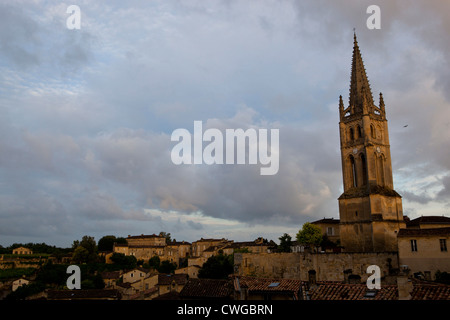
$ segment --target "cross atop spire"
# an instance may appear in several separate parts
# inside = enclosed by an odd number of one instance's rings
[[[349,105],[352,110],[356,113],[363,112],[364,107],[370,109],[373,105],[373,98],[363,61],[356,37],[356,33],[354,28],[354,43],[352,63],[350,90]],[[363,105],[367,103],[368,105]]]

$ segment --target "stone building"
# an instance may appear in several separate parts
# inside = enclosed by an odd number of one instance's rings
[[[450,227],[450,218],[445,216],[422,216],[415,219],[406,222],[406,226],[408,229],[413,228],[421,229],[430,228],[443,228]]]
[[[14,249],[13,249],[12,253],[14,254],[27,255],[31,255],[33,253],[31,249],[23,247],[19,247]]]
[[[340,235],[341,244],[346,252],[372,252],[397,251],[397,234],[399,229],[406,227],[403,219],[402,198],[394,189],[388,129],[385,106],[382,94],[380,92],[379,105],[375,105],[358,43],[355,34],[353,53],[350,88],[349,105],[345,108],[341,95],[339,103],[340,123],[339,121],[341,157],[344,193],[339,197]]]
[[[406,269],[410,270],[411,274],[421,275],[427,280],[435,280],[437,271],[446,272],[450,272],[450,252],[448,247],[450,240],[450,227],[445,228],[413,228],[401,229],[398,235],[398,243],[400,264]]]
[[[326,235],[330,241],[337,243],[340,242],[340,221],[339,219],[329,218],[324,218],[310,223],[318,226],[321,230],[323,235]]]

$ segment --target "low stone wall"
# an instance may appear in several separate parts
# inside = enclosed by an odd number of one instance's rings
[[[393,252],[371,253],[264,253],[260,254],[244,253],[235,253],[234,257],[235,271],[238,275],[277,278],[289,278],[298,279],[309,282],[311,273],[315,275],[314,277],[316,281],[338,281],[345,282],[352,278],[359,277],[361,282],[365,282],[370,274],[366,273],[368,265],[376,265],[380,267],[382,280],[388,278],[393,270],[399,269],[398,262],[398,254]]]

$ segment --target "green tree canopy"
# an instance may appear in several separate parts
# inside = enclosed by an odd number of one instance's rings
[[[215,279],[227,279],[228,275],[234,273],[234,264],[233,255],[228,255],[221,254],[214,256],[210,257],[203,265],[198,274],[198,278]]]
[[[75,240],[73,243],[72,247],[74,251],[72,259],[75,263],[92,263],[96,262],[100,259],[97,254],[97,246],[94,237],[88,236],[83,236],[81,241]],[[85,251],[79,247],[83,248],[87,251]]]
[[[154,268],[154,269],[158,270],[158,269],[160,266],[161,261],[160,260],[159,256],[156,255],[149,259],[149,260],[148,264],[150,268]]]
[[[131,269],[135,268],[137,264],[137,260],[135,256],[127,256],[121,253],[115,253],[117,252],[113,253],[111,257],[111,261],[115,264],[119,266],[123,269]]]
[[[170,233],[165,232],[161,231],[159,234],[159,236],[165,237],[166,239],[166,243],[168,243],[172,242],[171,235]]]
[[[171,261],[165,260],[163,261],[162,261],[157,269],[159,273],[171,274],[174,273],[177,267],[178,266],[174,263],[169,262]]]
[[[292,240],[291,236],[289,234],[285,233],[284,234],[284,235],[279,238],[280,242],[280,244],[278,247],[278,251],[281,252],[291,252]]]
[[[121,237],[117,237],[113,235],[109,235],[102,237],[98,242],[98,251],[113,251],[113,247],[114,243],[127,244],[127,242],[125,238]]]
[[[322,233],[320,227],[317,226],[308,222],[303,225],[301,231],[300,229],[296,236],[297,241],[303,244],[311,246],[318,246],[321,244],[322,240]]]
[[[72,262],[76,264],[87,263],[89,259],[89,253],[87,249],[82,246],[78,246],[74,251],[72,257]]]

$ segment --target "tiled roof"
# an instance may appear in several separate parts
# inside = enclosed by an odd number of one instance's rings
[[[398,233],[398,237],[406,237],[415,236],[413,237],[426,236],[439,235],[446,236],[450,235],[450,227],[447,227],[443,228],[434,228],[416,229],[410,228],[412,229],[400,229]]]
[[[84,299],[120,299],[121,296],[119,291],[114,289],[105,290],[101,289],[90,289],[88,290],[79,289],[75,290],[49,290],[47,298],[51,300],[61,300]]]
[[[288,292],[295,293],[299,292],[302,286],[307,283],[297,279],[276,279],[266,278],[244,277],[236,277],[234,282],[235,290],[239,290],[239,288],[247,288],[248,292]]]
[[[318,282],[317,284],[309,289],[309,294],[310,300],[398,300],[398,293],[397,285],[389,285],[381,286],[381,289],[377,290],[368,290],[367,285],[365,284],[350,284],[327,282]]]
[[[202,238],[199,240],[195,241],[196,243],[199,242],[211,242],[213,241],[218,242],[216,241],[228,242],[229,240],[223,238],[221,239],[216,239],[212,238],[206,239]]]
[[[411,293],[411,300],[450,300],[450,285],[418,281],[413,283],[413,290]]]
[[[229,298],[233,292],[233,288],[231,280],[209,279],[189,279],[185,286],[183,288],[180,293],[180,298],[200,299],[223,298]]]
[[[186,274],[159,274],[158,277],[158,285],[171,285],[174,280],[176,284],[183,285],[188,281],[188,275]]]
[[[104,279],[116,279],[120,278],[120,271],[109,271],[111,272],[106,271],[108,272],[103,272],[101,273],[101,277]]]
[[[141,267],[137,267],[129,270],[125,270],[124,272],[125,274],[128,273],[129,273],[135,270],[138,270],[145,273],[149,273],[150,271],[150,269],[148,269]]]
[[[175,291],[171,291],[169,292],[168,292],[152,299],[153,300],[180,300],[179,293]]]
[[[131,300],[140,300],[143,298],[145,298],[157,293],[158,291],[159,290],[155,287],[152,287],[152,288],[139,292],[129,296],[128,299]]]
[[[136,236],[130,236],[130,235],[126,238],[129,239],[138,239],[155,238],[164,238],[163,236],[155,235],[157,234],[147,235],[142,235],[144,234]]]
[[[129,248],[165,248],[165,246],[163,245],[145,245],[134,244],[130,245],[124,245],[127,246]]]
[[[220,247],[216,246],[210,246],[204,250],[202,251],[205,252],[214,252]]]
[[[315,224],[320,223],[335,224],[339,224],[340,222],[340,220],[339,219],[329,218],[325,218],[318,220],[310,223]]]
[[[270,244],[268,243],[257,243],[254,241],[249,241],[245,242],[235,242],[228,244],[224,247],[224,249],[231,248],[235,248],[252,247],[259,247],[270,246]]]
[[[417,226],[421,224],[450,224],[450,217],[442,216],[422,216],[408,222],[407,225],[410,226]]]
[[[168,241],[167,246],[174,246],[187,245],[191,245],[191,243],[184,241],[171,241],[173,242],[169,242]]]

